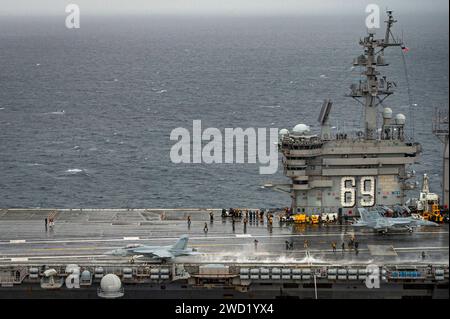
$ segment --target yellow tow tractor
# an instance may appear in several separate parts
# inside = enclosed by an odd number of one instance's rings
[[[304,224],[307,223],[314,224],[318,224],[319,222],[319,215],[313,215],[309,216],[306,214],[296,214],[292,216],[293,218],[294,223]]]
[[[296,214],[292,216],[293,218],[294,223],[298,223],[300,224],[307,223],[309,219],[307,215],[305,214]]]
[[[444,222],[444,218],[441,213],[439,206],[440,205],[434,204],[432,204],[431,207],[431,212],[426,211],[422,213],[423,218],[426,220],[427,220],[438,223],[442,223]]]
[[[310,218],[310,223],[313,224],[318,224],[319,222],[319,215],[311,215]]]

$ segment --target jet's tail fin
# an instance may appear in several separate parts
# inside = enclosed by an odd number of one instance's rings
[[[188,242],[188,236],[186,235],[182,235],[172,247],[172,249],[177,250],[185,250],[187,246]]]
[[[361,221],[366,222],[368,218],[366,217],[368,217],[367,210],[363,208],[358,208],[359,216],[360,214],[360,219]]]
[[[363,222],[368,223],[375,222],[381,219],[385,219],[384,218],[378,211],[368,211],[367,209],[363,208],[358,208],[358,211],[360,216],[360,220]]]

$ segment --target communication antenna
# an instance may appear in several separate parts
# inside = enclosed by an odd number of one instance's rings
[[[325,99],[322,105],[318,120],[320,124],[321,125],[325,125],[328,120],[329,114],[331,110],[332,102],[330,99]]]
[[[415,136],[415,133],[414,106],[409,79],[408,69],[407,64],[405,53],[405,49],[407,49],[406,45],[403,42],[403,29],[402,32],[402,42],[401,53],[405,78],[407,88],[408,100],[409,108],[410,120],[410,124],[411,136],[414,140]]]
[[[329,99],[325,99],[322,105],[318,120],[321,126],[321,138],[324,140],[330,140],[331,136],[330,129],[329,121],[328,120],[332,105],[332,101]]]

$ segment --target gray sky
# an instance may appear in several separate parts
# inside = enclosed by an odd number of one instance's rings
[[[165,14],[188,15],[192,14],[209,15],[303,15],[308,14],[322,15],[344,14],[364,14],[364,9],[367,4],[372,3],[380,5],[382,11],[387,7],[403,14],[420,13],[427,14],[448,12],[449,0],[0,0],[0,15],[24,16],[29,15],[65,15],[64,9],[67,4],[71,3],[78,4],[82,14]]]

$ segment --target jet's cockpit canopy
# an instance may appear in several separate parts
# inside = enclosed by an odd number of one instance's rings
[[[140,244],[130,244],[126,246],[127,250],[129,248],[135,248],[143,246]]]

